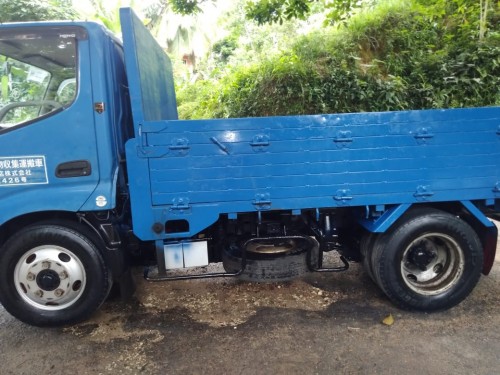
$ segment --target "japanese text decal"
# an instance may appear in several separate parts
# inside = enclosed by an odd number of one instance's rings
[[[48,183],[47,171],[45,159],[45,156],[22,156],[18,157],[0,157],[0,187],[9,186],[23,185],[44,184]]]

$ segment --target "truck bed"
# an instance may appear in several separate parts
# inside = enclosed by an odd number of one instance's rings
[[[158,66],[158,58],[146,60],[153,42],[141,41],[150,34],[142,33],[140,27],[131,17],[129,25],[125,25],[124,43],[136,134],[127,144],[127,158],[135,232],[143,239],[179,238],[192,236],[215,222],[221,214],[235,215],[242,212],[259,212],[271,210],[296,210],[353,206],[370,206],[432,202],[484,200],[492,204],[500,195],[500,176],[498,162],[500,154],[500,107],[481,108],[300,116],[262,118],[179,121],[176,117],[173,81],[147,91],[146,84],[154,86],[157,72],[169,71],[169,63]],[[153,230],[154,223],[164,225],[168,222],[183,223],[182,230],[169,233]],[[158,100],[164,100],[165,113],[154,113],[147,108],[156,108]]]
[[[431,201],[491,200],[499,196],[499,161],[500,153],[498,127],[500,116],[500,108],[473,109],[398,112],[220,120],[145,122],[142,130],[147,136],[147,145],[141,147],[134,142],[128,157],[141,159],[139,169],[130,169],[131,176],[140,176],[141,184],[132,189],[132,194],[140,195],[154,209],[160,209],[163,213],[160,222],[171,220],[188,220],[191,236],[211,224],[220,214],[275,209],[296,210],[311,208],[398,204]],[[193,210],[202,210],[195,216]]]

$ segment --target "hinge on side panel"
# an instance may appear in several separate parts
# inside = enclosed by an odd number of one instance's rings
[[[262,194],[257,194],[256,193],[255,198],[252,202],[253,205],[259,210],[267,210],[271,209],[272,202],[270,198],[270,194],[268,193],[260,193]]]
[[[137,153],[138,157],[153,158],[160,158],[165,156],[170,153],[170,148],[166,146],[162,146],[148,145],[147,134],[147,128],[144,124],[140,123],[138,125],[138,135],[140,139],[140,146],[137,147]]]
[[[414,197],[421,200],[426,200],[432,197],[434,194],[435,193],[430,190],[430,186],[426,185],[419,185],[417,188],[415,194],[414,192]]]
[[[352,135],[351,131],[339,131],[336,136],[333,140],[339,149],[340,148],[347,148],[353,141]]]
[[[497,135],[500,135],[500,125],[499,125],[496,132]]]
[[[334,200],[338,202],[339,205],[346,205],[350,202],[349,201],[353,199],[353,195],[352,197],[351,192],[349,189],[340,189],[338,190],[337,190],[336,194],[333,198]]]
[[[185,138],[176,138],[178,139],[173,139],[170,146],[168,146],[169,150],[173,151],[173,153],[179,156],[183,156],[187,155],[190,149],[189,140]]]
[[[497,182],[494,187],[493,190],[494,193],[496,194],[500,194],[500,182]]]
[[[414,133],[414,138],[416,139],[418,144],[427,144],[428,141],[434,137],[434,135],[431,131],[433,130],[430,128],[419,128],[415,134]]]
[[[264,134],[257,134],[250,143],[250,145],[255,152],[264,152],[266,149],[270,144],[270,139],[268,135]]]
[[[188,213],[191,209],[190,201],[189,198],[185,197],[176,197],[178,198],[174,198],[172,202],[172,205],[169,210],[176,214],[183,214]]]

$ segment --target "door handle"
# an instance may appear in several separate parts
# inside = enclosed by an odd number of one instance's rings
[[[61,178],[82,177],[91,175],[92,171],[90,162],[85,160],[79,160],[73,161],[66,162],[59,164],[56,168],[56,177]]]

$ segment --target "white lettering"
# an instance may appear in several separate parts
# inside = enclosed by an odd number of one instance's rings
[[[45,157],[38,155],[32,155],[34,156],[8,157],[0,157],[0,186],[5,186],[9,185],[13,186],[17,185],[36,184],[47,184],[48,182]]]

